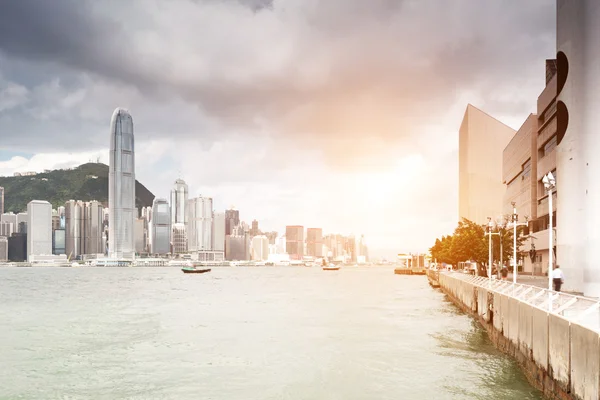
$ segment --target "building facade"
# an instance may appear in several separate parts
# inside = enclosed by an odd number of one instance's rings
[[[187,231],[185,225],[182,223],[175,223],[172,228],[172,250],[174,254],[181,254],[187,252]]]
[[[28,203],[27,210],[28,221],[27,224],[28,228],[27,239],[27,259],[30,260],[36,256],[52,254],[52,207],[50,203],[45,201],[34,200]]]
[[[269,241],[267,237],[262,235],[252,237],[250,249],[251,253],[251,259],[257,261],[264,261],[268,260],[269,256]]]
[[[291,260],[302,260],[304,256],[304,226],[286,226],[286,250],[289,255]]]
[[[557,80],[556,121],[556,167],[558,174],[556,185],[558,212],[556,216],[557,262],[565,273],[564,290],[572,290],[594,298],[600,296],[600,268],[598,264],[597,248],[600,241],[600,180],[598,176],[600,144],[597,123],[600,106],[600,76],[597,72],[600,61],[600,48],[597,44],[597,39],[600,35],[600,4],[595,0],[557,1]]]
[[[502,213],[505,188],[502,182],[502,173],[503,151],[516,132],[511,128],[473,106],[469,104],[465,112],[459,133],[459,220],[465,218],[479,224],[487,223],[489,217],[494,218]]]
[[[134,221],[136,216],[135,201],[135,162],[133,121],[129,112],[117,107],[112,116],[110,130],[109,177],[109,232],[108,237],[109,257],[116,258],[132,259],[134,255]]]
[[[8,261],[8,238],[3,236],[0,236],[0,261]]]
[[[169,254],[171,251],[171,214],[169,204],[166,199],[159,198],[155,198],[153,202],[152,223],[152,254]]]
[[[212,249],[216,251],[225,251],[225,245],[226,217],[225,213],[214,213],[213,220],[213,227],[212,238],[213,242],[212,245]]]
[[[233,229],[238,226],[240,222],[239,211],[240,210],[237,210],[232,207],[232,208],[228,210],[227,209],[225,213],[226,225],[226,230],[224,234],[229,235],[233,234]]]
[[[321,228],[307,228],[307,255],[309,256],[318,258],[323,256],[323,236]]]
[[[0,185],[0,215],[4,214],[4,191],[5,191],[3,186],[2,188]]]
[[[188,210],[188,185],[181,179],[177,179],[171,192],[171,213],[172,239],[177,235],[178,244],[173,243],[173,251],[176,253],[183,253],[187,252],[187,231],[189,227],[188,220],[189,215]],[[177,225],[177,232],[175,232],[175,228]]]
[[[188,210],[189,214],[188,221],[189,226],[188,239],[188,248],[189,252],[197,252],[201,251],[212,250],[212,217],[213,213],[212,202],[212,198],[206,197],[197,197],[199,198],[190,199],[188,203]]]

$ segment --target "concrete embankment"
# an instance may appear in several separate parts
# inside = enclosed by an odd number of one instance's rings
[[[474,316],[487,330],[492,341],[499,349],[517,360],[531,383],[551,399],[583,399],[598,400],[600,395],[600,318],[598,302],[590,299],[562,294],[531,286],[499,281],[492,282],[484,278],[449,272],[440,272],[438,279],[441,288],[460,308]]]

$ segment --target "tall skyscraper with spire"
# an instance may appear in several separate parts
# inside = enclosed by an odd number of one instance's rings
[[[188,186],[183,179],[177,179],[171,192],[171,220],[173,244],[173,251],[176,253],[185,253],[188,249],[188,232],[189,227],[188,218]]]
[[[131,259],[135,256],[134,237],[134,220],[136,216],[135,203],[135,163],[134,142],[133,121],[129,111],[118,107],[113,113],[110,128],[109,180],[109,221],[108,252],[109,258],[118,258]]]

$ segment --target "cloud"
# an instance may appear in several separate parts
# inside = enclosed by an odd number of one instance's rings
[[[554,5],[544,0],[489,2],[476,1],[352,0],[174,0],[167,5],[159,0],[104,1],[78,0],[23,0],[6,4],[0,14],[0,146],[15,151],[44,154],[92,154],[108,146],[108,126],[112,110],[119,105],[131,110],[135,122],[138,176],[157,195],[165,196],[179,171],[202,194],[212,194],[220,208],[234,204],[269,224],[308,223],[342,230],[365,230],[382,241],[421,248],[455,219],[456,134],[468,101],[517,129],[533,107],[544,84],[544,59],[554,56]],[[383,199],[374,194],[377,180],[384,182]],[[33,161],[11,160],[28,169]]]

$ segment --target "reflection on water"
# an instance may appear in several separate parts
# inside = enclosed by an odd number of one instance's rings
[[[385,268],[349,268],[333,273],[314,268],[216,268],[207,275],[183,275],[178,269],[158,268],[103,269],[99,268],[0,268],[0,299],[0,351],[0,398],[43,399],[81,398],[100,399],[410,399],[540,399],[540,394],[529,385],[514,362],[494,349],[484,330],[449,302],[443,294],[429,287],[424,277],[400,276]]]

